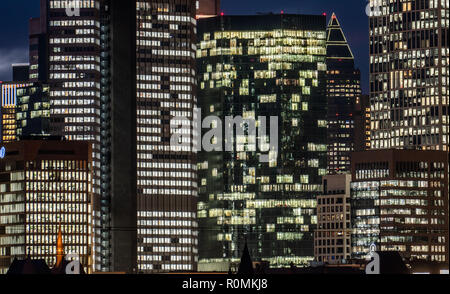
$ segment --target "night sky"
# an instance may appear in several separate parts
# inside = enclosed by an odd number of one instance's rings
[[[368,93],[368,79],[369,75],[368,68],[368,20],[365,11],[368,0],[250,0],[222,0],[222,9],[225,14],[235,14],[278,13],[282,10],[286,13],[299,14],[321,14],[325,11],[329,17],[333,11],[335,12],[339,20],[356,59],[356,66],[361,69],[362,74],[363,92]],[[28,62],[28,22],[29,18],[39,16],[39,0],[2,0],[0,11],[0,80],[6,81],[11,79],[11,63]]]

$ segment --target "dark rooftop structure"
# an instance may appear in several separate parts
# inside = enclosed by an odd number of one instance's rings
[[[49,274],[51,273],[50,269],[43,259],[31,259],[29,255],[27,258],[23,260],[19,260],[16,258],[14,259],[12,264],[7,272],[8,275],[15,274]]]

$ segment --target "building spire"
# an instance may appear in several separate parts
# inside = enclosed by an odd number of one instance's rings
[[[238,270],[238,274],[254,274],[252,259],[251,258],[247,244],[247,237],[245,240],[245,244],[243,252],[239,266]]]
[[[64,247],[63,243],[62,238],[61,224],[59,224],[58,234],[57,241],[57,246],[56,250],[57,258],[55,267],[59,267],[61,265],[64,258]]]
[[[347,40],[337,17],[335,13],[333,13],[327,27],[327,59],[348,59],[353,60],[354,58],[353,54],[348,44]]]

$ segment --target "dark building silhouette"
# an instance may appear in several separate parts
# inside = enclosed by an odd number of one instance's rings
[[[16,259],[15,257],[6,274],[10,275],[35,274],[40,274],[38,275],[46,274],[50,274],[51,271],[44,259],[32,259],[29,255],[26,259],[22,260]]]
[[[48,83],[48,72],[49,54],[48,50],[49,46],[49,42],[47,32],[47,0],[40,0],[40,17],[31,18],[29,22],[29,78],[26,79],[32,82],[39,82]]]
[[[29,79],[29,72],[30,66],[27,62],[26,64],[12,64],[12,77],[13,77],[12,81],[17,82],[21,82],[28,81]]]
[[[237,274],[244,275],[249,275],[254,274],[253,264],[248,248],[247,242],[245,242],[244,250],[243,251],[238,270]]]

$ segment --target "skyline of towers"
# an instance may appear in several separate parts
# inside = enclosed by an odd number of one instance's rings
[[[315,196],[321,192],[321,176],[326,173],[326,17],[313,15],[285,15],[223,16],[199,20],[198,30],[199,38],[197,57],[200,108],[203,116],[214,115],[220,119],[202,124],[221,130],[236,126],[236,136],[222,138],[215,136],[209,141],[224,151],[214,150],[200,151],[198,160],[199,178],[199,193],[198,214],[200,231],[199,250],[199,263],[206,267],[212,265],[238,261],[245,240],[253,260],[269,260],[271,268],[291,265],[306,265],[313,257],[313,231],[317,222],[315,211],[316,203]],[[266,131],[271,129],[270,134],[252,133],[251,126],[254,122],[260,132],[263,127],[262,117],[266,120]],[[234,146],[231,151],[222,147],[230,143]],[[261,155],[268,155],[268,161],[263,161]],[[235,120],[228,123],[225,117],[231,117]],[[272,121],[272,116],[278,120]]]
[[[93,233],[95,237],[95,270],[124,270],[128,272],[145,271],[192,270],[196,268],[196,185],[196,173],[195,156],[191,147],[180,152],[170,146],[170,120],[173,116],[182,115],[192,120],[196,101],[195,92],[195,32],[197,7],[200,11],[218,11],[218,0],[212,6],[204,0],[198,6],[196,1],[150,1],[132,2],[128,5],[112,0],[81,2],[80,16],[67,14],[65,1],[42,0],[41,5],[41,17],[30,20],[30,42],[31,80],[48,80],[50,86],[51,108],[51,135],[62,135],[69,140],[87,140],[93,143],[94,193],[94,210]],[[168,250],[175,249],[179,254],[168,256]],[[181,238],[168,238],[173,233],[181,234]],[[43,56],[47,56],[48,64],[43,63]],[[192,127],[183,131],[192,133]],[[133,24],[125,18],[134,19]]]
[[[301,36],[289,36],[290,14],[271,16],[281,21],[260,25],[266,27],[279,25],[281,29],[268,36],[253,38],[248,36],[260,31],[251,18],[245,19],[249,28],[245,37],[240,29],[228,32],[235,37],[213,35],[208,41],[200,34],[200,60],[212,60],[210,66],[202,68],[202,74],[195,73],[196,35],[196,19],[220,14],[218,1],[210,1],[206,14],[201,8],[205,1],[128,1],[100,0],[83,2],[80,16],[68,16],[61,0],[43,0],[44,17],[30,20],[30,81],[49,78],[51,103],[52,133],[65,136],[68,140],[90,140],[93,144],[93,190],[95,203],[93,211],[94,261],[97,270],[123,270],[129,272],[155,272],[175,270],[195,270],[197,262],[197,184],[203,189],[199,209],[215,227],[227,227],[224,233],[217,234],[219,246],[205,249],[213,251],[219,247],[232,259],[240,249],[236,244],[243,238],[258,239],[250,248],[262,257],[266,251],[261,231],[276,233],[284,251],[276,252],[274,264],[287,264],[287,254],[296,262],[305,263],[305,259],[295,257],[292,251],[307,252],[306,246],[299,250],[293,239],[308,239],[314,224],[313,202],[283,202],[286,198],[317,194],[323,165],[324,142],[302,145],[314,141],[328,125],[328,173],[349,171],[349,153],[356,149],[404,148],[448,150],[448,36],[448,15],[444,10],[446,3],[436,0],[395,2],[381,9],[381,15],[369,18],[373,31],[371,35],[371,111],[367,112],[366,98],[360,95],[359,73],[354,66],[353,56],[336,16],[332,15],[328,29],[327,89],[318,76],[325,70],[291,69],[308,62],[297,57],[306,49],[306,56],[321,46],[310,43],[301,44]],[[208,154],[208,160],[198,163],[191,147],[196,143],[193,126],[197,79],[201,88],[211,88],[211,96],[203,101],[203,113],[241,115],[247,118],[273,113],[282,121],[279,158],[265,166],[257,161],[251,142],[237,135],[238,149],[228,157]],[[184,115],[191,122],[180,131],[188,137],[188,148],[171,146],[171,118]],[[328,118],[310,117],[315,101],[308,101],[316,87],[328,93]],[[252,229],[256,219],[273,219],[278,205],[301,205],[293,209],[295,218],[288,212],[272,222],[269,227]],[[420,25],[425,28],[419,34],[420,51],[415,51],[417,34],[412,30]],[[234,199],[235,195],[253,198],[252,194],[267,197],[263,199]],[[201,169],[204,178],[196,178],[197,169]],[[419,13],[413,9],[422,4],[426,5]],[[205,194],[205,191],[227,190],[231,191]],[[271,199],[272,195],[279,195],[284,200]],[[210,99],[218,96],[222,104]],[[243,210],[235,205],[250,205]],[[369,121],[375,129],[370,133]],[[254,53],[242,54],[247,49]],[[267,63],[267,68],[258,68]]]

